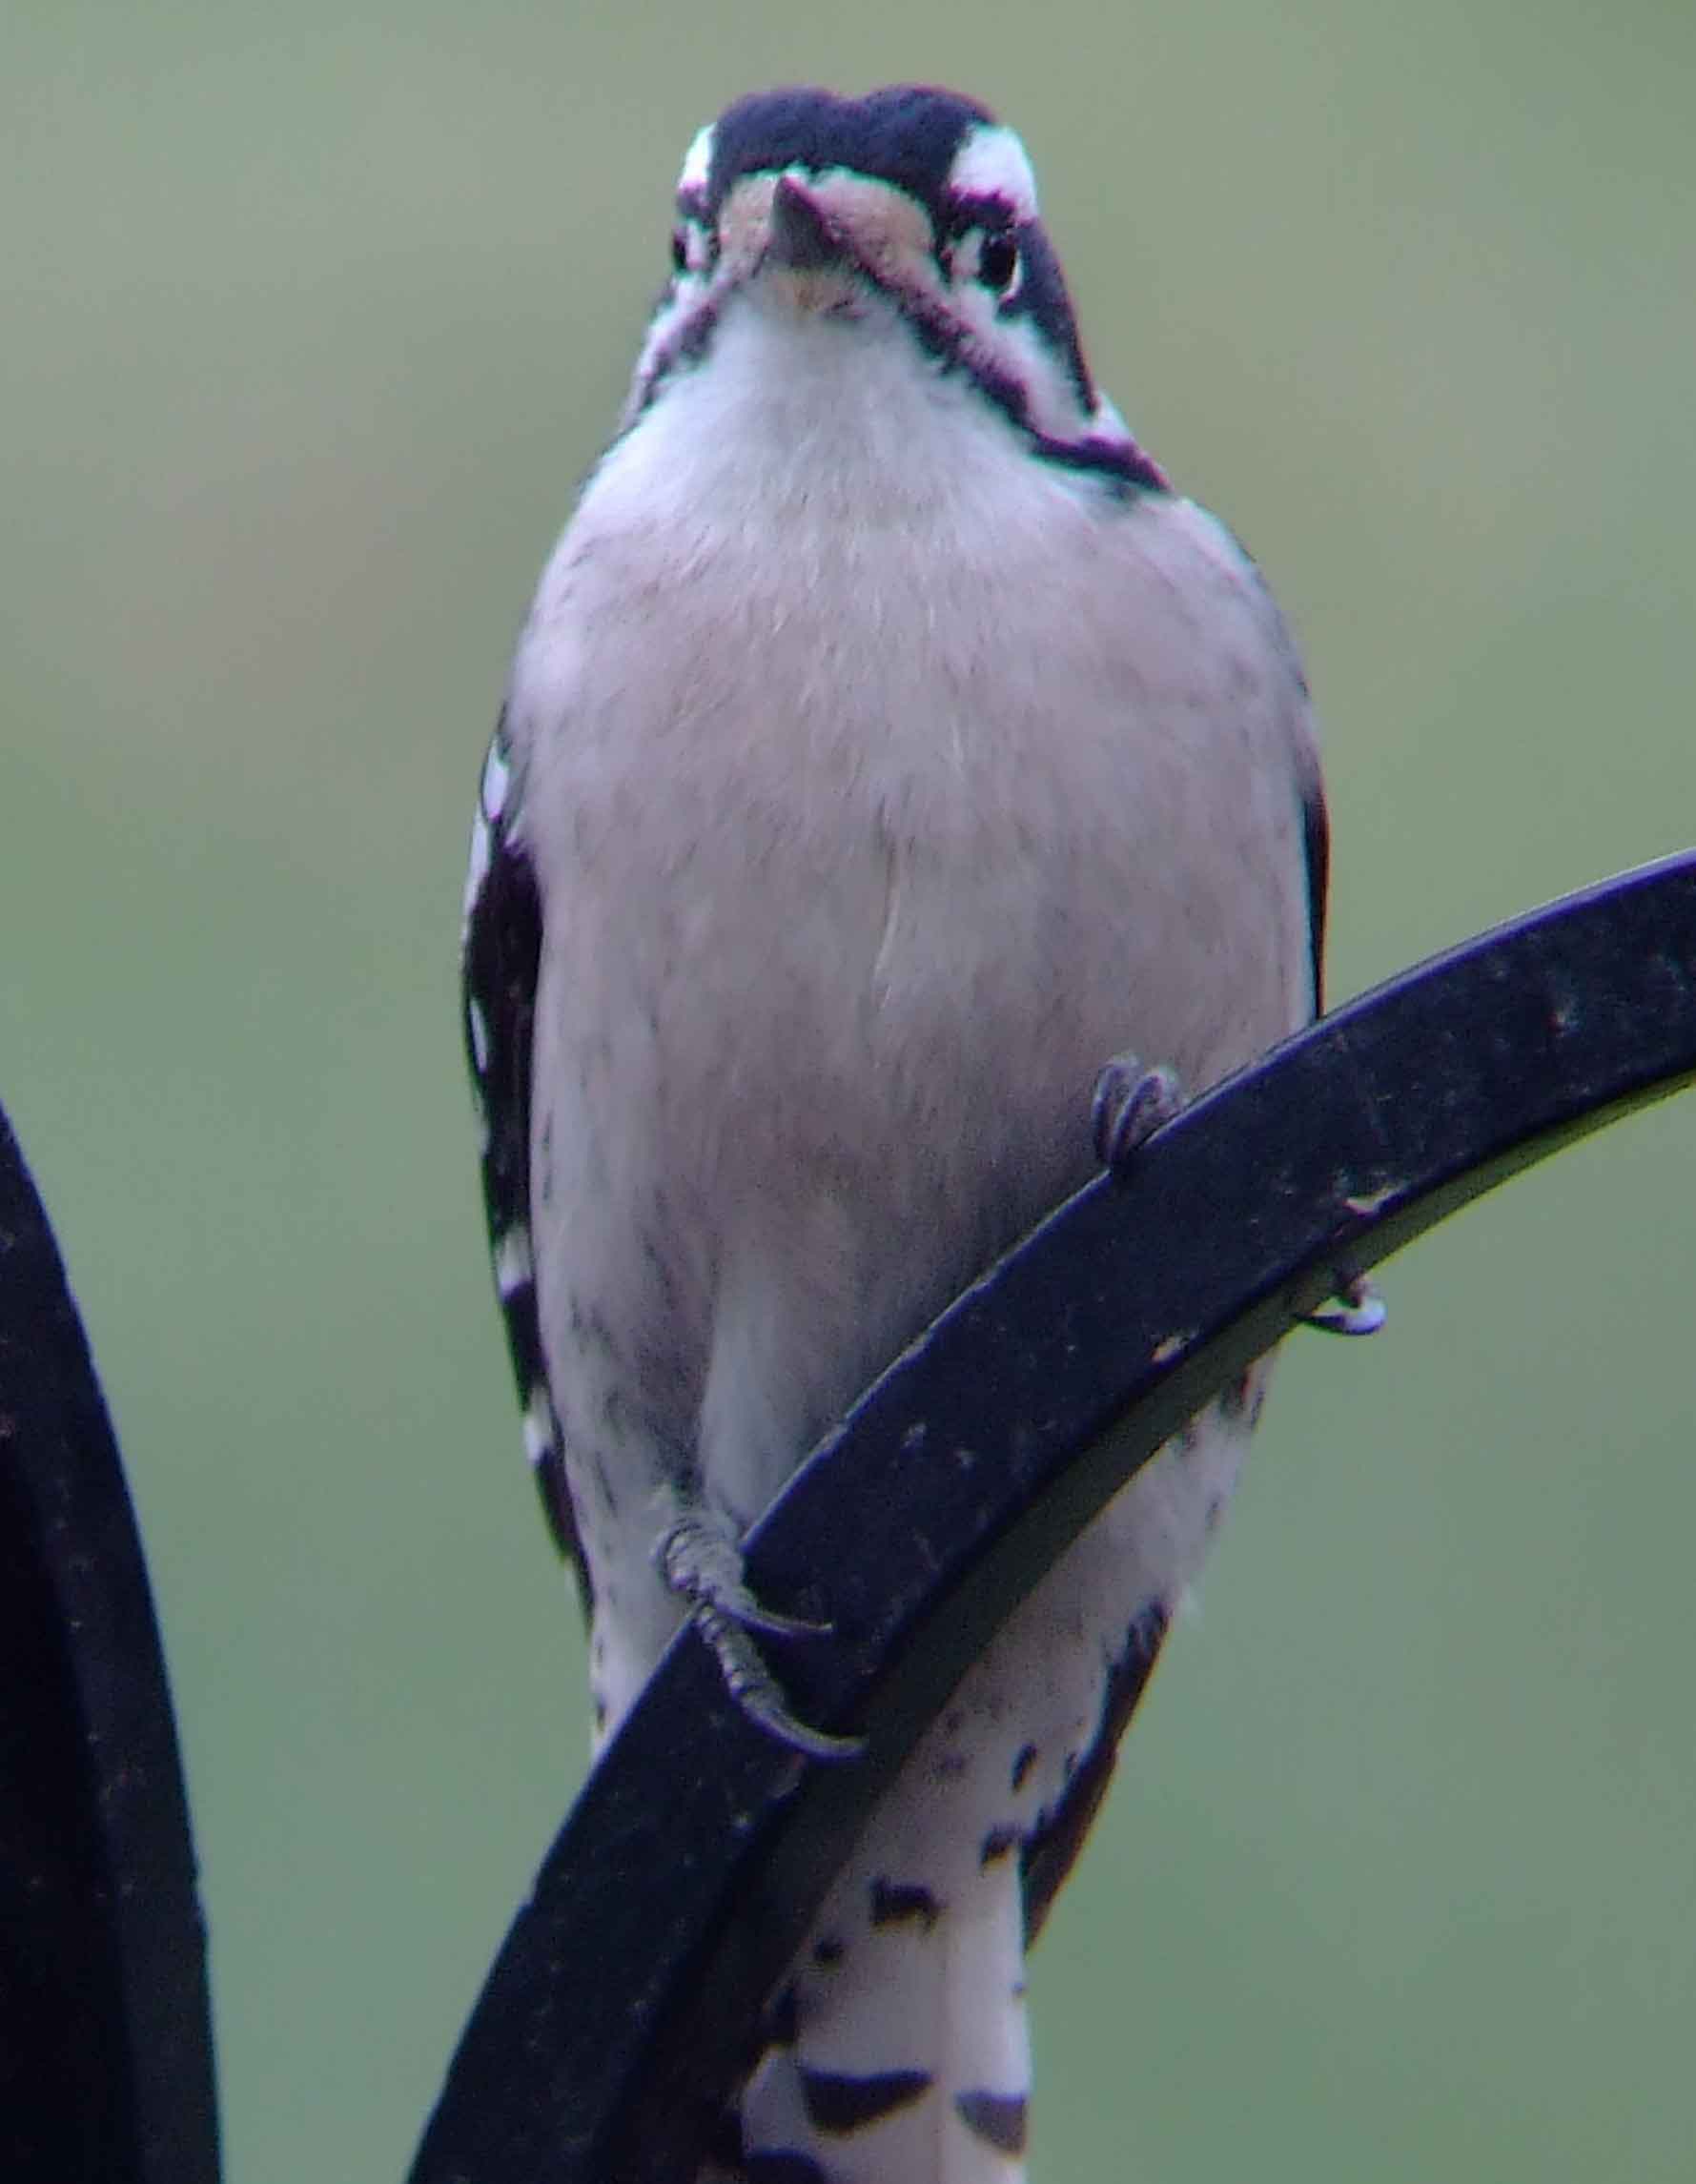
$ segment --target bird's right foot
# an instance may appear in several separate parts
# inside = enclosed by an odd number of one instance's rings
[[[1127,1052],[1113,1058],[1103,1067],[1096,1081],[1092,1103],[1092,1124],[1096,1153],[1103,1165],[1117,1175],[1123,1172],[1137,1150],[1161,1127],[1179,1112],[1184,1103],[1177,1074],[1165,1065],[1146,1066],[1134,1054]]]

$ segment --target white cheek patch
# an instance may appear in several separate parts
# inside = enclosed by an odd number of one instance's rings
[[[1030,160],[1016,133],[1001,124],[982,123],[971,129],[964,138],[950,170],[948,186],[950,195],[995,198],[1006,204],[1017,222],[1038,217],[1036,184]]]
[[[1070,372],[1027,317],[1000,322],[1000,339],[1014,358],[1014,370],[1026,390],[1029,420],[1043,436],[1069,442],[1090,428],[1093,413],[1081,401]]]
[[[1096,412],[1085,404],[1067,365],[1026,315],[1001,316],[996,296],[971,281],[957,281],[950,302],[951,311],[970,336],[981,367],[994,370],[1014,382],[1023,393],[1026,421],[1045,438],[1071,442],[1093,428]]]

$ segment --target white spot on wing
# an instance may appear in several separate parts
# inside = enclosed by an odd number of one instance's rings
[[[714,139],[714,125],[708,125],[699,131],[689,146],[678,181],[678,194],[705,189],[709,178]]]
[[[510,778],[510,765],[502,743],[498,737],[489,746],[482,773],[480,796],[483,818],[492,822],[500,816],[503,807]]]
[[[494,1253],[494,1271],[499,1296],[505,1300],[533,1279],[533,1263],[531,1242],[528,1228],[521,1223],[508,1230],[501,1238]]]
[[[1021,140],[1013,131],[999,124],[978,124],[967,134],[954,157],[948,179],[950,193],[995,197],[1006,202],[1018,219],[1034,219],[1037,215],[1037,194],[1033,173]]]
[[[469,861],[462,904],[462,918],[468,923],[490,868],[491,855],[491,840],[489,825],[480,809],[473,820]]]
[[[537,1386],[532,1391],[522,1420],[523,1442],[527,1459],[533,1466],[541,1462],[552,1451],[557,1434],[550,1399],[544,1387]]]
[[[486,1019],[481,1008],[474,996],[467,999],[467,1015],[475,1066],[480,1076],[486,1073],[489,1052],[489,1038]]]

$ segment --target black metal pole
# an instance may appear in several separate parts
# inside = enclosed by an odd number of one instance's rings
[[[9,1125],[0,1113],[0,2174],[72,2184],[216,2184],[219,2163],[204,1937],[174,1725],[145,1565],[115,1443],[51,1229]]]

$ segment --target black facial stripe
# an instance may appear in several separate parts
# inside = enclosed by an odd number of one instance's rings
[[[961,143],[971,129],[994,118],[983,106],[946,91],[923,86],[894,86],[854,101],[813,88],[788,88],[749,95],[730,107],[715,125],[707,195],[715,214],[736,181],[744,175],[799,166],[816,171],[841,166],[894,183],[926,207],[939,232],[948,215],[947,179]]]
[[[1161,468],[1133,440],[1107,440],[1092,435],[1074,442],[1056,439],[1027,427],[1034,451],[1043,458],[1062,467],[1099,472],[1126,491],[1172,492],[1171,481]]]
[[[644,415],[664,384],[678,368],[698,362],[710,345],[721,314],[718,300],[705,296],[664,341],[649,361],[639,398],[623,425],[626,433]],[[680,282],[675,278],[662,294],[662,307],[675,297]]]
[[[940,369],[966,373],[1025,436],[1037,455],[1061,466],[1096,473],[1126,490],[1171,491],[1170,481],[1155,462],[1128,436],[1123,441],[1091,435],[1073,442],[1043,434],[1031,420],[1022,385],[1014,375],[997,369],[963,337],[959,325],[924,297],[906,291],[897,294],[888,283],[862,267],[861,277],[889,299],[903,322]],[[718,299],[704,299],[652,358],[639,402],[626,421],[626,432],[638,422],[672,373],[700,360],[710,345],[721,313]]]
[[[1170,491],[1170,482],[1155,462],[1128,436],[1123,442],[1092,435],[1075,441],[1060,440],[1043,433],[1032,422],[1022,383],[1013,374],[997,368],[963,332],[958,323],[928,298],[909,290],[898,291],[868,271],[866,280],[887,295],[924,349],[943,369],[965,372],[1027,437],[1039,456],[1067,467],[1098,472],[1132,489]],[[1084,399],[1093,403],[1093,394],[1086,375]],[[1070,346],[1076,353],[1075,335],[1072,333]],[[1065,329],[1071,333],[1070,315],[1065,316]]]
[[[708,181],[679,189],[678,214],[712,227],[729,191],[746,175],[780,172],[787,167],[845,168],[908,192],[930,214],[939,267],[946,265],[946,246],[974,227],[1013,235],[1021,251],[1017,281],[996,309],[1007,319],[1028,316],[1063,361],[1082,408],[1092,410],[1096,400],[1055,254],[1038,221],[1019,220],[1005,197],[994,192],[950,193],[947,182],[962,142],[972,128],[994,120],[987,108],[949,92],[920,85],[881,90],[857,102],[806,87],[754,94],[736,103],[714,124]],[[1033,425],[1019,376],[997,366],[963,327],[924,293],[893,282],[862,264],[860,277],[889,299],[930,357],[944,370],[966,372],[1048,461],[1098,474],[1124,490],[1171,490],[1163,472],[1133,442],[1091,434],[1075,440],[1053,439]],[[630,423],[641,418],[672,372],[701,359],[716,332],[722,298],[705,297],[653,355]]]
[[[704,264],[699,267],[679,266],[677,277],[711,272],[718,262],[720,247],[717,226],[703,185],[693,184],[678,189],[675,203],[674,253],[678,237],[686,237],[687,230],[699,231],[705,245]]]
[[[1094,388],[1085,361],[1057,257],[1041,226],[1029,222],[1016,232],[1021,253],[1021,275],[1016,290],[1000,308],[1002,316],[1028,316],[1043,329],[1052,346],[1063,355],[1079,399],[1086,407],[1094,404]]]

